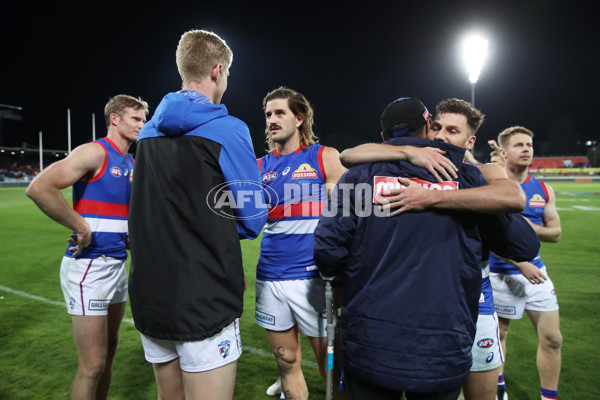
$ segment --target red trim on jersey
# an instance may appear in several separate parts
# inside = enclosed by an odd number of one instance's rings
[[[105,155],[103,165],[101,170],[100,170],[98,174],[97,174],[89,180],[85,181],[87,180],[82,179],[82,181],[90,183],[96,181],[101,178],[104,174],[106,170],[108,158],[108,154],[107,150],[103,144],[99,142],[96,142],[101,146],[105,153]]]
[[[121,151],[115,143],[110,138],[106,137],[102,138],[109,142],[110,145],[120,154],[121,154]]]
[[[258,158],[260,159],[257,159],[257,161],[259,169],[259,173],[263,172],[262,171],[262,158]]]
[[[546,204],[549,200],[549,196],[547,188],[545,183],[541,181],[539,181],[544,192],[545,196]]]
[[[529,183],[530,179],[531,179],[530,175],[527,175],[526,179],[524,183],[526,184]]]
[[[80,288],[80,293],[82,308],[82,315],[85,316],[85,308],[83,296],[83,285],[82,285],[90,269],[93,259],[90,259],[90,261],[87,267],[82,279],[79,284]]]
[[[112,203],[105,202],[87,199],[73,200],[73,207],[76,212],[80,214],[95,214],[118,217],[128,217],[129,211],[129,205]]]
[[[276,206],[270,209],[268,213],[268,220],[273,220],[280,219],[284,217],[311,216],[317,216],[321,215],[325,202],[317,201],[311,202],[301,202],[292,204],[282,205]]]
[[[305,148],[307,147],[306,145],[302,145],[297,149],[295,150],[293,154],[297,154]],[[275,157],[281,158],[283,156],[275,150],[273,150],[272,153]]]
[[[325,147],[326,146],[322,146],[319,150],[318,154],[318,158],[319,168],[323,177],[323,180],[326,181],[326,176],[324,164],[323,159],[323,154]]]

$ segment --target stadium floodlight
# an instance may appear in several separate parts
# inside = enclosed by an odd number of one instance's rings
[[[478,36],[471,36],[465,40],[464,47],[464,56],[471,86],[471,104],[475,106],[475,85],[478,79],[486,56],[488,41]]]

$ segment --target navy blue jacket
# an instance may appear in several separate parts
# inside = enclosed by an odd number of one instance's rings
[[[342,276],[344,291],[342,310],[342,347],[344,368],[375,384],[392,389],[419,392],[432,392],[454,389],[463,385],[469,373],[481,285],[482,242],[478,226],[484,224],[483,231],[501,237],[495,231],[512,218],[506,217],[495,220],[496,226],[491,223],[492,217],[487,215],[480,221],[478,213],[427,211],[417,213],[405,213],[393,218],[376,215],[377,206],[372,204],[372,188],[377,176],[416,178],[433,183],[435,179],[424,169],[416,167],[407,162],[393,163],[368,163],[351,168],[343,175],[333,192],[315,231],[315,259],[322,276]],[[486,181],[476,167],[462,163],[465,150],[446,143],[415,138],[390,139],[386,144],[440,147],[459,168],[458,189],[485,185]],[[511,246],[497,243],[497,238],[489,237],[490,246],[506,255],[519,255],[519,248],[512,252],[503,251]],[[513,233],[528,229],[519,222]],[[527,257],[533,252],[529,250],[521,255]]]

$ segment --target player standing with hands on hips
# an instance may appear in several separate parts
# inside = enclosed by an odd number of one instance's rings
[[[77,147],[64,159],[54,163],[38,175],[28,187],[26,193],[44,213],[57,222],[73,230],[68,248],[61,263],[60,278],[68,313],[72,315],[73,333],[79,356],[78,370],[70,390],[69,399],[106,399],[109,391],[113,361],[116,353],[120,326],[126,308],[127,292],[127,280],[125,264],[127,256],[127,226],[134,161],[128,151],[146,120],[149,105],[143,100],[125,95],[117,95],[110,99],[105,107],[105,118],[108,131],[106,137]],[[69,206],[59,190],[73,186],[73,208]]]

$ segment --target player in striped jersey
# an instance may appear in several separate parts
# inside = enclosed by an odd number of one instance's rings
[[[521,319],[525,310],[532,323],[538,337],[537,366],[540,378],[542,399],[558,399],[558,386],[561,367],[561,357],[562,335],[560,331],[558,304],[554,286],[547,273],[546,268],[539,255],[529,262],[517,263],[513,261],[499,258],[490,253],[490,279],[492,284],[496,310],[498,314],[501,342],[506,353],[506,339],[509,329],[509,324],[512,319]],[[507,174],[510,179],[519,184],[525,193],[527,201],[525,210],[521,214],[529,221],[541,242],[558,242],[561,236],[560,218],[556,208],[556,200],[552,187],[527,174],[533,158],[533,132],[521,126],[513,126],[500,133],[498,139]],[[498,398],[502,400],[507,398],[503,372],[498,379]]]
[[[106,137],[78,146],[68,157],[49,166],[34,179],[25,192],[47,216],[73,231],[61,265],[60,277],[68,313],[72,315],[72,324],[74,337],[79,356],[78,370],[70,390],[69,399],[106,399],[110,385],[112,364],[117,348],[119,328],[126,308],[127,290],[127,279],[125,265],[127,257],[127,222],[133,172],[133,158],[128,153],[130,145],[135,142],[148,114],[148,104],[143,100],[125,95],[117,95],[110,99],[105,107],[105,117],[108,130]],[[69,205],[59,190],[73,186],[73,208]]]
[[[339,154],[336,149],[317,144],[313,129],[313,110],[306,98],[301,94],[287,88],[281,87],[267,94],[263,102],[266,121],[266,132],[270,152],[258,160],[264,187],[266,200],[271,206],[262,239],[260,256],[257,267],[256,298],[256,323],[265,328],[280,370],[285,398],[308,399],[308,391],[302,372],[299,333],[306,335],[314,351],[321,375],[325,378],[326,344],[325,321],[325,300],[324,283],[320,277],[313,258],[314,246],[314,231],[328,193],[345,171],[339,160]]]

